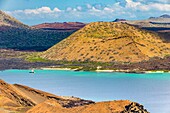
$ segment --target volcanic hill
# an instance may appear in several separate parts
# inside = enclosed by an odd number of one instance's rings
[[[0,26],[6,26],[17,27],[28,28],[28,26],[22,23],[16,19],[11,16],[10,16],[4,12],[0,10]]]
[[[117,22],[95,22],[87,25],[83,28],[73,34],[59,43],[54,46],[41,54],[41,57],[52,60],[81,61],[87,61],[108,62],[138,62],[146,60],[148,60],[153,57],[160,57],[162,58],[170,54],[170,43],[164,43],[159,36],[155,33],[140,29],[125,23]]]

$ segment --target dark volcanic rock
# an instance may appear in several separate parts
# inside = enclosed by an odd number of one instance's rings
[[[52,63],[48,63],[38,62],[28,62],[23,59],[18,58],[14,58],[4,59],[0,58],[0,70],[11,69],[23,69],[38,68],[48,66],[52,66],[57,64]]]
[[[125,110],[120,113],[148,113],[148,112],[145,108],[144,110],[144,106],[134,102],[132,102],[132,103],[126,106],[125,105]]]
[[[126,19],[116,19],[112,22],[119,22],[126,21]]]

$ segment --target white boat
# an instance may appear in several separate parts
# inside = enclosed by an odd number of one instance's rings
[[[33,68],[29,73],[35,73]]]

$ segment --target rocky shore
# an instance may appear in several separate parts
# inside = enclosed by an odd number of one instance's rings
[[[86,100],[75,97],[70,97],[58,96],[42,91],[38,90],[25,86],[17,84],[11,85],[2,80],[0,80],[0,112],[3,113],[15,112],[22,113],[79,113],[107,113],[133,113],[131,112],[140,113],[149,113],[143,106],[135,102],[132,102],[128,100],[111,101],[105,102],[95,102],[90,100]]]
[[[36,53],[37,52],[29,51],[21,51],[9,49],[0,49],[0,70],[15,69],[23,69],[38,68],[48,66],[57,65],[51,62],[29,62],[24,59],[29,55],[34,54],[32,53]]]
[[[0,70],[15,69],[30,69],[34,68],[36,69],[55,70],[65,70],[84,71],[88,71],[107,72],[116,72],[135,73],[139,73],[158,72],[156,71],[163,72],[169,72],[170,70],[170,64],[169,66],[170,61],[170,57],[160,58],[155,58],[151,59],[148,61],[144,61],[137,63],[118,63],[114,62],[108,63],[88,62],[82,63],[84,62],[78,62],[72,61],[74,62],[58,61],[48,61],[50,62],[36,61],[32,62],[25,60],[27,56],[34,53],[35,52],[22,51],[10,50],[0,49],[1,54],[0,55]],[[97,69],[98,66],[101,66],[101,69]]]

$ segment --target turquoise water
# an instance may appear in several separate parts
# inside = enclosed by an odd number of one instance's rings
[[[38,89],[52,93],[57,95],[68,96],[74,96],[82,98],[96,101],[119,100],[131,100],[139,103],[144,105],[146,109],[152,113],[170,113],[170,73],[158,74],[138,74],[116,73],[108,73],[86,72],[65,71],[43,70],[35,70],[36,74],[30,74],[28,70],[8,70],[0,72],[0,79],[2,79],[9,83],[13,84],[16,83],[26,85]]]

